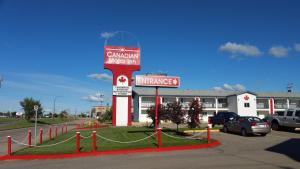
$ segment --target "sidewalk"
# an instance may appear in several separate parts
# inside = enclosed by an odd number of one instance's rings
[[[25,144],[28,144],[28,130],[31,130],[32,134],[32,144],[34,144],[34,132],[35,128],[33,127],[29,127],[31,128],[25,128],[8,130],[0,131],[0,156],[8,154],[7,153],[7,136],[11,136],[12,139],[16,140]],[[61,135],[61,129],[63,125],[67,125],[68,132],[76,127],[76,124],[79,124],[83,121],[81,120],[77,120],[71,122],[58,124],[52,125],[48,125],[38,126],[37,129],[37,143],[39,143],[39,138],[40,128],[44,129],[43,130],[43,140],[48,140],[49,138],[49,130],[51,126],[52,128],[52,137],[55,136],[55,126],[59,127],[58,128],[58,135]],[[19,145],[12,142],[12,152],[16,151],[22,148],[25,148],[26,146]],[[65,129],[64,127],[64,131],[65,133]]]

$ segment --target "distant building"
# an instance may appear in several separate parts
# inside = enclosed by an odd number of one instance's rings
[[[203,114],[199,119],[207,123],[209,115],[210,117],[217,113],[223,111],[228,111],[235,112],[242,116],[257,116],[261,118],[265,117],[267,115],[272,114],[278,111],[283,111],[289,108],[300,108],[300,93],[286,93],[261,92],[255,93],[247,91],[243,92],[226,91],[210,90],[167,90],[161,89],[159,91],[160,103],[164,105],[177,101],[181,103],[185,109],[189,109],[189,104],[196,98],[200,99],[201,103],[203,107]],[[139,89],[135,88],[133,92],[133,111],[134,121],[143,122],[151,122],[151,119],[147,117],[146,111],[150,106],[155,105],[155,89]]]
[[[94,106],[91,110],[91,117],[98,118],[96,117],[101,117],[103,114],[104,116],[104,114],[107,110],[111,109],[111,106]]]

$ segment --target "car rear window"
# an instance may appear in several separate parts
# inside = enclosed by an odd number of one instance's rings
[[[279,116],[284,116],[284,111],[278,111],[275,113]]]
[[[300,117],[300,110],[297,110],[295,114],[295,116],[296,116]]]
[[[252,122],[264,122],[259,118],[255,117],[252,117],[247,119],[249,120],[247,121]]]
[[[287,111],[287,116],[292,116],[293,115],[293,111]]]

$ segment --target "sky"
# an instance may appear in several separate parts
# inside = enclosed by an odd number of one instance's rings
[[[163,0],[159,1],[151,0],[111,0],[107,1],[95,0],[63,0],[0,0],[0,76],[4,78],[0,90],[0,111],[22,111],[19,101],[28,96],[41,101],[45,111],[52,111],[55,99],[57,111],[66,110],[72,112],[89,111],[91,106],[111,104],[112,84],[112,73],[103,66],[105,44],[123,44],[141,47],[141,71],[134,72],[134,75],[149,73],[166,73],[171,76],[181,76],[181,82],[180,89],[211,90],[248,90],[254,92],[266,91],[271,92],[286,92],[287,83],[293,83],[295,93],[300,91],[299,67],[300,59],[300,1],[284,0],[253,0],[249,1],[233,0],[224,1],[218,0]],[[102,103],[100,95],[105,95]]]

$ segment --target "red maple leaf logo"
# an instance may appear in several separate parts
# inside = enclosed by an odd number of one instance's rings
[[[249,97],[247,95],[243,98],[246,100],[249,100]]]
[[[119,79],[119,82],[123,83],[127,81],[126,80],[123,76]]]

